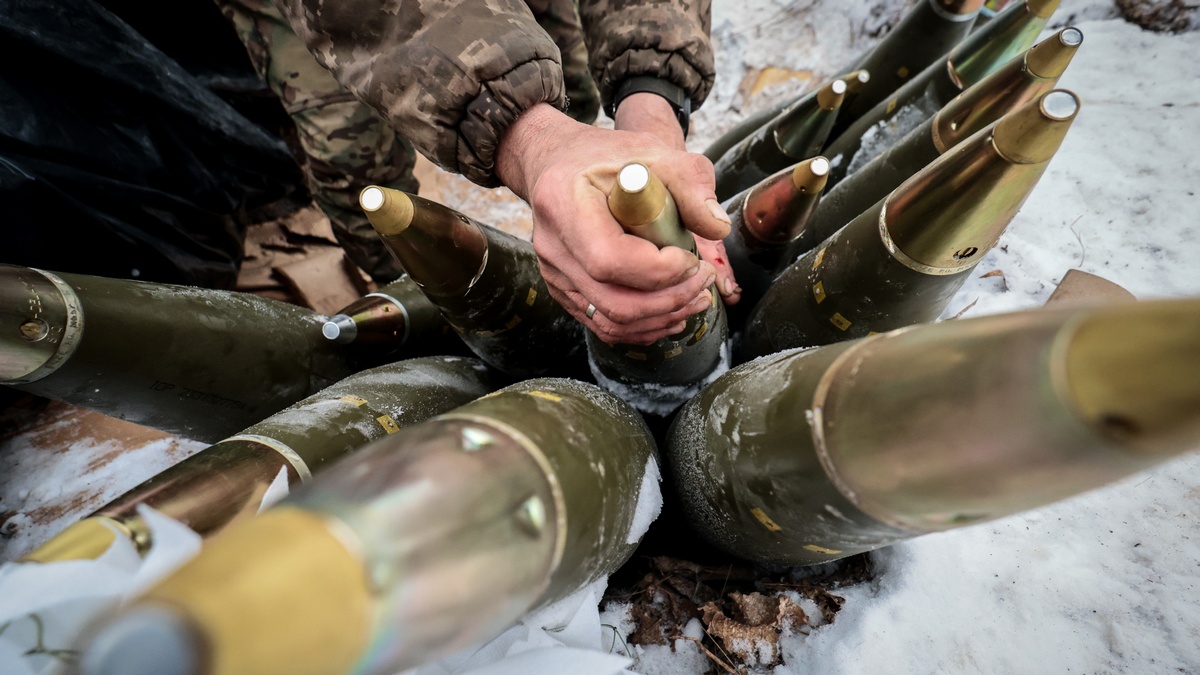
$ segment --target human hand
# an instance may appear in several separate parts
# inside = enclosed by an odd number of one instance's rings
[[[614,127],[619,130],[635,131],[652,134],[666,145],[675,149],[686,152],[685,137],[673,109],[663,98],[654,93],[641,92],[630,95],[622,100],[615,113]],[[742,289],[738,286],[722,240],[708,239],[696,234],[697,249],[701,258],[711,264],[715,268],[717,288],[726,305],[734,305],[740,300]]]
[[[684,223],[694,232],[708,239],[723,239],[729,228],[729,219],[716,200],[711,163],[705,158],[667,145],[654,134],[600,129],[576,122],[547,104],[540,104],[524,112],[508,129],[497,151],[496,171],[501,180],[534,208],[533,243],[550,293],[563,307],[607,343],[648,344],[682,330],[685,319],[709,306],[707,287],[717,279],[714,267],[677,247],[657,248],[654,244],[624,232],[608,211],[607,198],[620,168],[630,161],[641,161],[661,179],[673,195]],[[596,307],[588,317],[588,305]]]

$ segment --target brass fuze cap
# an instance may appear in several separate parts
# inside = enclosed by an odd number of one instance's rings
[[[242,675],[250,673],[286,672],[292,675],[319,675],[348,672],[369,644],[372,600],[364,564],[334,532],[335,522],[296,507],[281,507],[233,526],[207,543],[200,554],[86,638],[81,662],[87,675],[159,675],[164,672],[194,675]],[[146,649],[149,642],[170,644],[170,653]]]
[[[1033,46],[1026,52],[1025,63],[1029,72],[1040,78],[1048,79],[1060,77],[1066,69],[1083,40],[1083,33],[1076,27],[1067,27],[1050,37]]]
[[[401,191],[385,187],[369,186],[360,192],[359,203],[373,228],[382,235],[399,235],[411,225],[414,215],[414,206],[409,195]]]
[[[847,83],[843,80],[839,78],[830,82],[820,89],[817,94],[817,103],[820,108],[827,111],[831,111],[839,109],[843,102],[848,89]]]
[[[667,205],[668,193],[664,185],[643,163],[631,163],[626,165],[619,171],[616,182],[608,197],[608,206],[614,218],[624,227],[640,227],[650,223],[660,216]]]
[[[870,73],[864,69],[860,69],[837,77],[846,84],[846,90],[845,94],[848,96],[859,93],[870,80]]]
[[[1126,303],[1090,314],[1074,331],[1066,347],[1066,381],[1069,397],[1080,415],[1104,436],[1146,457],[1166,458],[1200,448],[1200,297],[1187,300]]]
[[[818,156],[799,163],[792,171],[792,183],[797,191],[815,194],[823,191],[827,183],[830,166],[828,159],[822,156]]]
[[[1079,99],[1074,93],[1064,89],[1056,89],[1042,95],[1035,105],[1027,105],[1002,118],[993,129],[994,144],[998,152],[1007,159],[1018,164],[1033,164],[1048,161],[1058,150],[1080,107]]]

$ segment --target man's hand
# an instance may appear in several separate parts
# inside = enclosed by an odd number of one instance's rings
[[[712,165],[705,157],[670,146],[653,133],[605,130],[578,123],[547,104],[540,104],[524,112],[508,129],[497,151],[496,172],[503,182],[533,206],[533,243],[551,294],[564,308],[607,342],[647,344],[682,330],[685,318],[708,307],[707,287],[718,278],[714,267],[679,248],[661,248],[624,232],[608,211],[607,198],[620,168],[629,161],[642,161],[661,179],[675,199],[685,226],[702,238],[720,240],[728,233],[729,221],[715,197]],[[586,316],[589,304],[596,308],[591,317]],[[673,117],[676,132],[683,138]]]
[[[652,134],[668,146],[686,152],[685,137],[672,108],[662,97],[652,93],[635,93],[623,99],[615,114],[615,128],[619,130],[637,131]],[[736,304],[740,299],[742,289],[737,285],[722,239],[707,239],[696,233],[697,248],[701,258],[713,265],[717,275],[716,282],[718,291],[727,305]]]

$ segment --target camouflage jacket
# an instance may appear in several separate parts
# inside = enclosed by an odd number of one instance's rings
[[[279,0],[280,8],[309,48],[343,85],[385,117],[433,162],[485,186],[498,185],[494,172],[494,152],[506,128],[525,110],[543,100],[561,109],[566,105],[560,54],[552,39],[538,25],[526,3],[515,0]],[[710,39],[710,0],[581,0],[580,10],[593,76],[606,103],[621,80],[634,75],[654,75],[671,81],[689,91],[694,108],[706,98],[715,77]]]

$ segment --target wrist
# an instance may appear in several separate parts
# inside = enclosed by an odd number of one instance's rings
[[[570,133],[569,129],[564,128],[576,123],[559,110],[546,103],[539,103],[523,112],[508,128],[501,138],[496,150],[495,171],[501,182],[521,198],[527,199],[534,182],[541,171],[540,163],[548,156],[548,152],[557,142],[553,139],[561,138],[564,132]]]
[[[685,136],[678,120],[675,108],[661,96],[648,92],[639,92],[626,96],[616,109],[614,115],[614,127],[619,130],[644,132],[652,134],[674,149],[685,150]]]
[[[615,111],[621,107],[628,98],[644,93],[652,94],[662,99],[670,108],[683,136],[686,138],[688,132],[691,110],[691,99],[683,88],[668,80],[650,75],[639,75],[626,78],[616,87],[608,113],[615,119]]]

